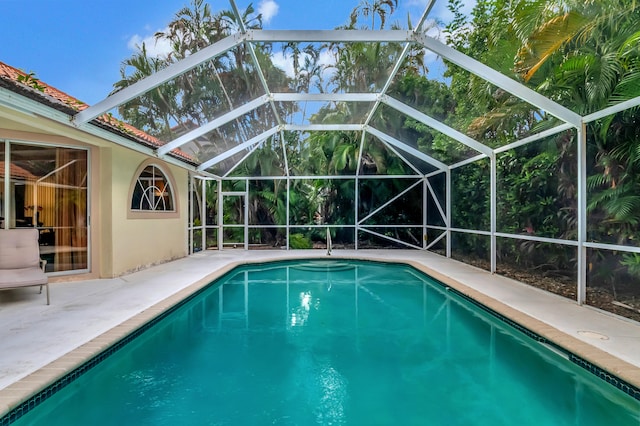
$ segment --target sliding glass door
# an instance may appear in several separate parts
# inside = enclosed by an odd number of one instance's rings
[[[4,228],[33,227],[39,229],[41,257],[47,260],[47,272],[77,271],[88,270],[88,239],[89,235],[88,220],[88,151],[82,149],[36,145],[26,143],[5,141],[0,148],[0,203],[2,210],[0,226]]]

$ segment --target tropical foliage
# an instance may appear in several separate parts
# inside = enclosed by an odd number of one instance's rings
[[[459,49],[507,74],[583,116],[640,95],[639,43],[640,31],[640,4],[633,0],[614,1],[528,0],[515,1],[480,0],[469,22],[460,13],[461,2],[452,0],[449,5],[458,18],[449,28],[450,42]],[[576,134],[565,131],[537,146],[510,151],[498,157],[501,199],[498,206],[499,229],[503,232],[524,232],[553,237],[576,239]],[[639,166],[640,140],[637,128],[637,109],[631,109],[588,123],[587,142],[589,168],[588,191],[588,238],[592,241],[635,246],[640,238],[640,170]],[[473,135],[490,144],[506,135],[527,136],[532,129],[548,127],[554,123],[553,118],[519,114],[515,100],[487,84],[467,75],[455,67],[448,67],[456,100],[457,120],[468,120]],[[636,255],[608,255],[594,249],[590,254],[591,285],[629,281],[627,274],[638,277]],[[576,270],[573,256],[558,256],[547,245],[537,244],[544,255],[519,256],[522,265],[544,265],[551,270]],[[483,101],[469,106],[468,93]],[[528,243],[520,247],[533,253],[535,244]],[[508,251],[514,250],[516,243],[505,246]],[[479,197],[478,202],[487,203],[486,198]],[[469,173],[468,180],[479,178]]]
[[[242,44],[123,105],[118,113],[132,124],[168,142],[265,93],[263,82],[278,92],[331,93],[373,93],[386,87],[388,95],[494,149],[560,124],[556,118],[446,60],[441,71],[431,70],[423,49],[382,42],[324,43],[290,43],[279,46],[267,43],[255,45]],[[210,169],[222,176],[240,159],[245,159],[231,171],[231,176],[266,176],[275,178],[250,180],[249,223],[273,226],[252,236],[252,241],[282,245],[286,225],[297,226],[297,243],[325,239],[319,225],[354,225],[354,217],[367,218],[366,225],[397,224],[405,227],[377,228],[378,233],[418,246],[439,234],[421,235],[422,216],[416,214],[426,204],[430,213],[445,205],[444,177],[429,178],[430,196],[423,201],[422,186],[409,190],[412,175],[436,170],[405,152],[395,151],[370,134],[357,131],[307,132],[282,131],[248,153],[241,153]],[[463,0],[448,0],[453,19],[442,29],[447,44],[583,116],[640,96],[640,3],[634,0],[478,0],[470,16],[462,13]],[[577,239],[577,131],[567,130],[536,142],[501,152],[496,157],[498,175],[497,232],[571,240]],[[588,173],[588,240],[634,246],[640,239],[640,129],[636,107],[588,122],[587,131]],[[384,104],[373,110],[363,102],[330,102],[319,105],[277,103],[260,107],[198,138],[189,148],[195,157],[216,155],[277,124],[273,109],[287,122],[308,124],[365,123],[409,143],[411,147],[448,165],[475,156],[477,151]],[[166,57],[150,57],[145,44],[122,64],[122,79],[114,85],[116,92],[236,32],[241,24],[230,10],[213,13],[205,0],[192,0],[156,38],[172,45]],[[453,228],[490,230],[490,161],[485,159],[452,170]],[[500,263],[550,274],[574,276],[577,268],[574,248],[502,238],[498,246]],[[607,272],[590,276],[591,285],[610,285],[621,280],[640,278],[640,256],[633,254],[608,256],[594,249],[589,256],[590,270]],[[399,6],[397,0],[362,0],[340,29],[370,29],[401,28],[392,19]],[[488,238],[454,232],[454,253],[488,260]],[[250,5],[241,17],[243,27],[261,29],[262,19]],[[277,67],[270,54],[276,50],[293,63],[289,73]],[[440,214],[428,213],[427,223],[437,228],[446,225]],[[370,175],[398,175],[399,179],[365,179]],[[407,189],[408,193],[384,208],[386,201]],[[225,206],[225,215],[240,211],[239,206]],[[341,238],[340,228],[333,228],[333,237]],[[352,242],[354,237],[349,230],[343,240]],[[393,67],[403,53],[403,60],[398,70]],[[287,174],[300,179],[279,180]],[[215,199],[205,200],[213,210]],[[253,64],[256,57],[262,71]],[[402,157],[413,160],[411,167]]]

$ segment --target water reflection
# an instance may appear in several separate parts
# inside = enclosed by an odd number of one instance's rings
[[[292,327],[299,326],[304,326],[307,322],[309,318],[310,312],[312,308],[312,303],[314,304],[313,309],[318,309],[320,302],[318,298],[314,301],[310,291],[308,291],[299,293],[299,298],[300,304],[295,308],[291,314],[291,319],[290,324]]]
[[[638,425],[639,403],[553,352],[442,288],[412,274],[407,267],[364,264],[333,274],[328,287],[327,268],[248,266],[179,308],[39,407],[38,420],[25,416],[15,425],[117,424],[273,424],[372,425],[463,424],[484,425],[513,424]]]
[[[331,357],[316,354],[310,351],[303,351],[295,359],[289,380],[287,400],[296,402],[300,407],[313,407],[307,413],[308,418],[304,423],[324,425],[338,425],[347,424],[347,418],[346,414],[349,400],[348,380],[332,362]]]

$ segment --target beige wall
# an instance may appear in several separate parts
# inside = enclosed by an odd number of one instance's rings
[[[49,123],[47,119],[22,118],[23,123],[6,113],[0,107],[0,139],[4,139],[43,143],[54,145],[90,147],[91,189],[90,215],[91,237],[91,269],[90,276],[104,278],[115,277],[156,264],[187,256],[187,204],[188,172],[184,169],[166,163],[158,159],[152,161],[173,178],[173,187],[177,212],[171,215],[151,214],[144,218],[129,217],[130,190],[139,166],[151,158],[146,155],[56,123]],[[63,276],[53,281],[66,280]]]
[[[110,237],[112,242],[112,275],[117,276],[155,264],[187,256],[187,201],[188,171],[167,164],[158,159],[152,161],[173,177],[177,214],[170,214],[159,212],[148,213],[145,218],[129,218],[131,188],[137,177],[136,172],[140,166],[148,157],[123,148],[113,148],[112,167],[112,194],[111,201],[112,228]]]

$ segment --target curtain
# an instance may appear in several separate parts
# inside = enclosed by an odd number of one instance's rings
[[[87,218],[87,151],[57,148],[56,157],[56,172],[51,176],[54,182],[56,203],[55,208],[55,242],[56,248],[54,262],[54,271],[82,269],[88,269],[87,243],[88,239]]]

